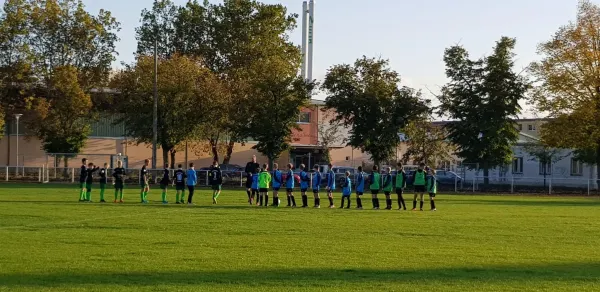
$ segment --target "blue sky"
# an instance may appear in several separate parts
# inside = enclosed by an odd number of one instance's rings
[[[457,43],[464,45],[474,58],[488,54],[496,41],[502,36],[517,37],[517,67],[519,71],[537,58],[536,47],[538,43],[549,39],[559,27],[575,19],[577,0],[362,0],[316,0],[315,9],[314,49],[315,53],[313,77],[322,79],[328,68],[335,64],[350,63],[363,55],[389,59],[392,67],[402,75],[403,84],[423,90],[429,96],[428,89],[435,91],[445,83],[443,53],[445,48]],[[118,61],[132,62],[136,44],[134,27],[138,27],[141,9],[152,6],[152,0],[83,0],[89,10],[95,13],[102,8],[110,10],[123,26],[119,35],[121,39],[117,47],[119,54]],[[289,13],[300,13],[303,0],[262,0],[266,3],[280,3],[288,7]],[[298,28],[292,35],[292,39],[300,45],[301,33]],[[188,0],[173,0],[178,4],[184,4]]]

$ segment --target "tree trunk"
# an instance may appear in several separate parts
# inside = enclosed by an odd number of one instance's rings
[[[489,185],[489,168],[487,164],[488,163],[483,163],[483,168],[484,182],[484,186],[487,188]]]
[[[596,145],[596,164],[597,172],[596,170],[597,180],[597,184],[600,188],[600,140],[599,140]]]
[[[170,152],[171,159],[170,162],[170,167],[171,169],[175,169],[175,165],[176,155],[177,151],[174,149],[173,148]]]
[[[234,147],[235,146],[235,142],[234,141],[230,141],[227,146],[226,153],[223,160],[223,164],[229,164],[230,160],[231,160]]]
[[[157,168],[161,169],[161,166],[168,164],[169,160],[169,149],[166,148],[168,147],[160,147],[162,148],[163,156],[163,165],[159,166],[158,164],[157,167]]]
[[[219,139],[210,139],[211,155],[212,153],[213,159],[214,160],[219,161],[218,144]]]

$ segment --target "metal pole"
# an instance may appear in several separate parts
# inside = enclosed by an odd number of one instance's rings
[[[16,122],[16,159],[17,157],[16,164],[16,175],[18,176],[19,171],[18,167],[19,169],[19,121],[22,114],[15,114]]]
[[[302,61],[301,74],[303,79],[307,81],[307,74],[306,76],[307,66],[307,51],[308,49],[307,44],[308,30],[307,32],[308,18],[308,2],[304,0],[302,8]]]
[[[587,194],[589,197],[590,193],[590,181],[588,178],[587,183]]]
[[[514,177],[511,177],[511,194],[514,193]]]
[[[240,171],[240,187],[243,187],[243,172]]]
[[[154,49],[154,92],[153,115],[153,135],[152,158],[152,169],[156,169],[157,159],[157,134],[158,128],[157,130],[158,100],[157,86],[158,80],[158,64],[157,45],[158,41],[156,36],[155,40]]]
[[[308,46],[307,69],[307,79],[312,82],[313,78],[313,60],[314,52],[313,54],[314,34],[314,0],[310,0],[308,9],[309,11],[308,19],[309,17],[308,28]]]

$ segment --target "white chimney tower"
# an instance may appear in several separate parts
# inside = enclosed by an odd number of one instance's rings
[[[307,70],[306,77],[308,81],[313,81],[313,56],[314,50],[313,52],[314,36],[314,0],[310,0],[308,10],[308,19],[309,17],[308,26],[308,45],[307,66]]]
[[[308,48],[307,44],[308,40],[308,2],[304,0],[302,10],[302,46],[301,44],[302,52],[302,61],[301,74],[302,78],[306,80],[307,78],[307,52]]]

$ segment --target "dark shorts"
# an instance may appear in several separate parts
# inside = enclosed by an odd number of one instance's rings
[[[185,189],[185,185],[183,184],[177,184],[175,187],[177,191],[184,191]]]
[[[254,192],[258,192],[260,190],[256,189],[253,188],[252,191]]]
[[[212,185],[212,190],[219,191],[220,191],[222,187],[221,186],[220,184],[214,184],[216,185]]]
[[[92,183],[86,183],[85,186],[87,191],[90,192],[92,189]]]
[[[361,196],[365,193],[361,192],[356,192],[357,197],[358,196]]]
[[[106,184],[108,183],[104,182],[100,182],[99,186],[100,184],[100,189],[105,189],[106,188]]]
[[[295,190],[292,188],[286,188],[286,192],[292,192]]]
[[[82,189],[86,187],[86,183],[84,182],[79,182],[79,188]]]
[[[279,191],[280,189],[280,187],[273,187],[273,191]]]
[[[166,190],[168,186],[168,184],[164,184],[162,183],[161,182],[160,187],[162,190]]]
[[[124,185],[122,181],[115,181],[114,188],[120,190],[122,190],[124,187]]]
[[[301,192],[307,192],[307,188],[303,188],[302,187]]]
[[[143,182],[141,183],[140,184],[140,188],[144,189],[145,188],[149,187],[148,183]]]
[[[426,189],[424,185],[415,185],[414,188],[415,192],[418,193],[425,193]]]
[[[316,194],[318,194],[320,190],[318,189],[313,189],[313,193]]]
[[[429,196],[433,198],[437,197],[436,196],[436,194],[434,193],[429,193]]]
[[[251,177],[247,177],[246,184],[245,183],[246,188],[250,189],[251,187],[252,189],[252,179]]]
[[[403,195],[403,189],[396,189],[396,194],[399,195]]]
[[[371,190],[371,194],[373,195],[377,195],[379,192],[379,190]]]
[[[261,192],[268,192],[268,188],[261,188],[260,187],[259,192],[263,193]]]
[[[384,191],[385,196],[390,196],[391,195],[391,191]]]

